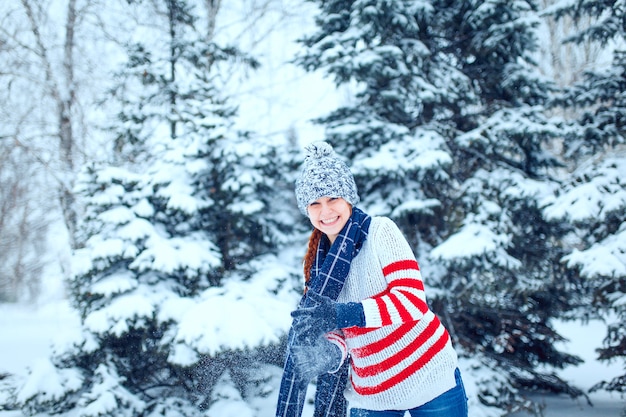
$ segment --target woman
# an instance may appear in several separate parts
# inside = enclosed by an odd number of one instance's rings
[[[328,143],[320,142],[309,145],[295,191],[298,207],[314,226],[304,263],[305,293],[296,311],[292,313],[294,319],[289,337],[286,362],[278,399],[277,417],[300,417],[308,383],[317,376],[314,416],[345,416],[350,403],[350,417],[372,417],[403,416],[407,409],[412,417],[466,417],[468,413],[466,396],[458,368],[457,357],[446,329],[427,305],[419,268],[409,244],[395,224],[386,217],[371,217],[356,207],[359,198],[353,176]]]

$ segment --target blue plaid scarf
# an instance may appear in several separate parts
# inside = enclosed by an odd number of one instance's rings
[[[350,269],[351,261],[358,253],[366,239],[371,217],[353,206],[351,216],[331,246],[329,241],[325,236],[319,243],[308,286],[310,290],[336,300],[342,288]],[[315,406],[314,417],[344,417],[347,413],[347,404],[343,394],[344,389],[347,382],[348,366],[348,360],[337,373],[320,375],[317,379],[317,389],[315,397]],[[292,329],[289,334],[286,360],[278,398],[276,417],[300,417],[303,409],[307,386],[299,385],[294,370],[293,359],[290,354],[290,347],[297,343]],[[299,307],[307,307],[309,300],[306,295],[300,300]]]

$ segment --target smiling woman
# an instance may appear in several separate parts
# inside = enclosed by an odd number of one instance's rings
[[[341,161],[329,144],[322,142],[309,145],[300,176],[296,183],[296,198],[300,210],[314,226],[304,263],[305,294],[294,312],[283,376],[280,387],[276,416],[287,417],[301,417],[308,383],[317,376],[314,416],[345,416],[349,400],[351,417],[381,417],[402,416],[407,410],[412,417],[468,417],[467,398],[449,333],[427,304],[419,266],[408,243],[396,225],[387,217],[371,217],[356,206],[359,200],[355,181],[347,165]]]

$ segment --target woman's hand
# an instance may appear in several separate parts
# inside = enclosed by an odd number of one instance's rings
[[[362,303],[338,303],[329,298],[311,291],[308,291],[307,296],[311,301],[313,305],[310,307],[302,307],[290,313],[294,319],[293,326],[295,331],[300,335],[311,334],[318,337],[331,331],[343,328],[355,326],[364,327],[365,321]]]
[[[324,373],[337,371],[341,365],[342,361],[342,353],[338,346],[320,336],[311,345],[295,345],[291,347],[291,353],[294,365],[294,371],[299,383],[303,386],[307,386],[313,378]]]
[[[303,335],[312,333],[314,338],[318,337],[337,328],[337,317],[336,302],[327,297],[318,294],[311,291],[307,292],[307,298],[312,302],[313,306],[309,307],[302,307],[292,312],[291,315],[294,318],[293,327],[297,334]]]

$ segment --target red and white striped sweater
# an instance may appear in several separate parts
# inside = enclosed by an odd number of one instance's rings
[[[455,386],[454,372],[457,366],[457,356],[452,346],[448,332],[427,305],[420,270],[414,255],[402,233],[390,219],[383,217],[373,217],[369,229],[368,238],[357,256],[352,261],[349,274],[337,302],[362,302],[366,319],[364,328],[353,327],[326,336],[341,348],[345,357],[349,354],[351,359],[350,380],[345,394],[352,407],[374,410],[398,410],[415,408],[433,399]]]

